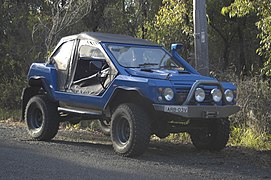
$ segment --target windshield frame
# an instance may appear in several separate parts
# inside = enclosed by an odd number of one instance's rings
[[[153,67],[154,64],[150,63],[151,64],[146,63],[141,66],[131,67],[133,66],[125,66],[119,62],[119,61],[117,58],[109,48],[109,46],[123,46],[139,48],[143,48],[158,49],[164,52],[172,61],[177,67],[175,68],[171,68],[174,69],[183,68],[183,70],[179,69],[181,71],[185,71],[186,68],[185,67],[182,63],[172,56],[172,54],[167,51],[163,46],[159,45],[145,45],[133,44],[115,43],[102,43],[105,45],[103,46],[106,50],[106,51],[110,57],[114,58],[115,62],[116,60],[117,65],[123,68],[136,68],[153,69],[166,69],[165,66],[161,66],[161,64],[156,64],[159,66],[157,67]]]

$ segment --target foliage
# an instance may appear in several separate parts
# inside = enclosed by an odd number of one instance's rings
[[[123,34],[134,36],[136,36],[137,32],[138,27],[139,28],[142,17],[142,13],[138,10],[141,6],[138,4],[134,6],[128,5],[121,1],[119,1],[111,4],[106,7],[104,13],[104,21],[99,28],[100,31],[112,33]]]
[[[32,62],[32,58],[36,57],[39,53],[38,52],[38,45],[33,45],[31,34],[31,30],[29,26],[31,17],[35,14],[35,8],[38,3],[35,1],[29,1],[25,2],[19,1],[13,1],[5,0],[0,2],[0,23],[2,24],[0,27],[0,70],[0,108],[6,111],[9,110],[18,109],[20,106],[20,97],[22,90],[25,85],[26,72],[29,66]],[[33,5],[30,8],[29,4]]]
[[[253,129],[249,128],[241,128],[233,127],[230,138],[228,144],[232,146],[240,146],[254,149],[259,150],[271,150],[271,134],[265,133],[260,134],[255,132]]]
[[[1,121],[5,122],[10,121],[19,122],[21,118],[22,115],[20,110],[18,109],[13,110],[0,108],[0,122],[3,122]]]
[[[166,142],[181,143],[188,144],[186,143],[191,143],[190,137],[188,133],[177,133],[179,134],[174,133],[176,134],[171,134],[167,137],[165,139]]]
[[[104,9],[103,22],[104,23],[100,23],[98,30],[104,32],[123,34],[145,38],[145,34],[146,34],[148,30],[145,26],[145,22],[151,20],[156,14],[163,0],[136,0],[132,1],[128,0],[116,0],[110,4]]]
[[[257,49],[257,53],[261,56],[265,57],[266,58],[266,62],[264,63],[264,67],[262,70],[267,76],[271,76],[271,11],[270,0],[235,0],[231,5],[222,9],[222,13],[224,14],[228,13],[230,17],[242,17],[250,15],[255,13],[259,18],[258,22],[256,22],[256,25],[260,31],[259,35],[257,36],[261,39],[260,43],[260,47]]]
[[[236,146],[241,146],[255,149],[260,150],[271,150],[271,106],[270,108],[271,100],[271,90],[269,81],[265,80],[258,76],[251,77],[247,77],[243,79],[239,79],[230,69],[223,74],[213,72],[213,76],[221,80],[233,80],[238,89],[237,92],[237,103],[242,109],[236,114],[230,117],[231,122],[232,132],[229,142],[229,145]]]
[[[187,50],[186,54],[192,50],[193,36],[193,14],[192,16],[193,8],[192,1],[182,0],[164,0],[162,6],[153,20],[146,23],[147,33],[147,38],[158,43],[158,44],[162,44],[168,47],[173,42],[182,42],[185,46]]]
[[[58,0],[53,2],[51,1],[45,1],[45,3],[40,5],[38,13],[36,17],[36,23],[33,27],[33,37],[36,32],[42,32],[45,36],[44,42],[46,47],[47,52],[52,51],[53,47],[57,42],[59,38],[59,35],[63,35],[62,33],[70,27],[74,25],[80,21],[85,16],[89,13],[92,5],[92,0],[71,0],[67,1],[63,0]]]
[[[252,65],[257,69],[260,65],[259,57],[255,53],[256,45],[259,43],[255,37],[257,28],[252,24],[256,21],[254,16],[249,18],[230,18],[221,14],[221,10],[224,6],[228,6],[233,1],[229,0],[223,1],[211,0],[207,0],[207,14],[209,29],[208,28],[209,42],[209,55],[210,69],[217,69],[224,71],[230,66],[235,65],[237,74],[240,74],[243,69],[249,69]],[[194,38],[193,35],[193,1],[183,0],[164,0],[162,5],[156,16],[153,19],[146,22],[147,35],[146,37],[151,40],[164,45],[168,48],[171,43],[180,42],[184,44],[184,48],[181,55],[186,58],[192,65],[194,64],[193,47]]]
[[[212,75],[221,81],[227,81],[230,79],[237,87],[237,104],[242,108],[239,112],[230,117],[231,122],[234,127],[245,129],[248,128],[253,129],[255,133],[258,133],[258,135],[265,133],[271,133],[271,91],[270,82],[267,80],[263,80],[261,76],[246,77],[243,79],[238,78],[233,72],[232,70],[227,70],[224,74],[212,72]]]
[[[4,110],[15,109],[19,109],[21,104],[21,94],[22,90],[25,86],[25,82],[24,81],[25,77],[14,76],[11,80],[11,78],[7,79],[2,79],[1,77],[0,92],[0,100],[1,104],[0,105],[0,109],[6,109]]]
[[[260,134],[266,132],[271,133],[271,90],[268,81],[264,81],[257,77],[252,77],[254,78],[250,78],[237,82],[236,84],[238,87],[238,97],[237,104],[241,106],[241,111],[232,117],[232,120],[235,126],[238,127],[244,128],[248,127],[254,130]]]

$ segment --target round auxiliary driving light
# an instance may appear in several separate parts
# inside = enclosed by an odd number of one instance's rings
[[[234,98],[234,95],[232,90],[227,89],[224,93],[225,95],[225,99],[226,97],[227,102],[232,102]]]
[[[168,101],[171,101],[173,99],[174,95],[174,93],[172,89],[170,88],[166,88],[163,90],[163,94],[164,98]]]
[[[203,102],[205,98],[205,93],[203,89],[201,88],[197,88],[195,92],[195,98],[197,102]]]
[[[159,102],[163,101],[163,97],[162,96],[158,96],[158,101],[161,101]]]
[[[222,97],[222,93],[221,90],[220,90],[216,88],[212,90],[211,93],[214,101],[217,102],[221,101]]]

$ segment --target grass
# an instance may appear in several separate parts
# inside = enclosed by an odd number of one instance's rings
[[[10,120],[17,121],[21,120],[21,110],[11,110],[1,109],[0,107],[0,120],[4,120],[8,119]]]
[[[265,133],[260,133],[260,134],[254,131],[250,128],[240,128],[234,127],[232,130],[230,139],[229,140],[228,145],[233,146],[237,146],[244,147],[257,150],[265,150],[270,151],[271,149],[271,134]]]
[[[170,134],[169,136],[164,139],[164,141],[168,142],[177,143],[187,144],[191,143],[190,137],[188,133],[173,133],[175,134]]]
[[[248,128],[243,129],[241,128],[233,127],[232,130],[229,141],[228,142],[228,146],[238,147],[242,147],[252,149],[259,151],[270,151],[271,149],[271,134],[265,133],[263,133],[259,134],[252,130],[254,129]],[[161,139],[156,136],[152,136],[152,140],[156,141],[160,141],[173,143],[178,144],[178,143],[187,144],[191,143],[190,137],[188,133],[178,133],[176,134],[171,134],[167,137],[165,139]]]

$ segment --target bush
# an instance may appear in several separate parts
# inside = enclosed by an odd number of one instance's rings
[[[256,134],[254,130],[250,128],[246,128],[244,129],[233,127],[232,130],[231,135],[229,140],[229,144],[233,146],[239,146],[256,149],[259,150],[271,150],[271,135],[267,133],[258,134],[258,133]]]
[[[237,76],[230,70],[228,72],[216,74],[212,73],[213,76],[222,81],[224,80],[233,82],[237,87],[237,104],[242,108],[239,112],[229,118],[231,119],[232,126],[243,129],[249,128],[254,131],[254,133],[259,135],[263,133],[271,133],[271,88],[270,84],[268,80],[264,80],[259,76],[254,75],[253,77],[249,77],[249,76],[241,78]]]
[[[263,81],[258,77],[255,77],[248,79],[237,82],[238,92],[238,97],[237,104],[241,106],[241,111],[235,115],[231,118],[233,123],[237,127],[248,127],[259,133],[259,134],[267,132],[267,133],[271,133],[271,89],[267,81]]]
[[[2,81],[0,85],[0,109],[5,110],[12,110],[19,109],[20,107],[21,101],[20,99],[22,91],[26,84],[24,80],[27,78],[23,77],[20,77],[16,76],[16,77],[8,79],[2,79]]]

